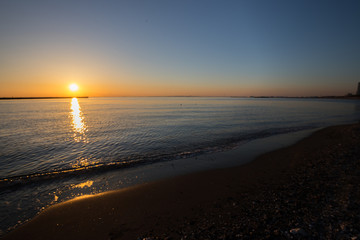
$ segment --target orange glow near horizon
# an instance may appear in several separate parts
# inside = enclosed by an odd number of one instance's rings
[[[122,76],[118,78],[102,78],[99,76],[80,76],[70,77],[62,75],[62,76],[30,78],[19,83],[12,79],[3,82],[0,86],[0,97],[76,97],[80,96],[99,97],[116,97],[129,96],[133,97],[140,96],[313,96],[336,95],[342,95],[357,90],[351,85],[345,85],[325,86],[320,84],[314,85],[303,84],[300,80],[297,84],[289,85],[279,83],[270,85],[268,84],[257,83],[255,80],[251,83],[245,79],[240,79],[238,83],[222,84],[214,81],[210,84],[205,84],[205,80],[196,80],[189,82],[183,82],[179,79],[169,77],[170,81],[152,79],[138,78],[127,76]],[[76,79],[77,90],[73,92],[70,88],[71,84],[75,84],[75,81],[64,81],[64,79]]]

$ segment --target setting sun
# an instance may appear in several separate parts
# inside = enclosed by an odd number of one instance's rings
[[[70,86],[69,84],[69,89],[72,91],[77,91],[79,88],[77,84],[71,84]]]

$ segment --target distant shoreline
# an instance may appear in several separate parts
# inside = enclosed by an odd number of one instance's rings
[[[297,97],[279,96],[251,96],[248,98],[282,98],[299,99],[360,99],[360,96],[356,95],[352,95],[354,96],[317,96],[301,97]],[[232,97],[235,98],[237,97]]]
[[[283,99],[347,99],[356,100],[360,99],[360,96],[354,95],[352,96],[316,96],[302,97],[278,96],[118,96],[121,97],[186,97],[184,98],[191,97],[212,97],[217,98],[221,97],[238,98],[247,98],[252,99],[250,98],[274,99],[278,98]],[[89,98],[89,96],[76,96],[74,97],[1,97],[0,100],[17,100],[36,99],[58,99],[79,98]]]
[[[13,97],[9,98],[11,97],[6,97],[0,98],[0,100],[17,100],[34,99],[60,99],[77,98],[90,98],[87,96],[82,96],[80,97]]]

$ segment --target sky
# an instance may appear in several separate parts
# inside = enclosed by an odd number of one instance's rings
[[[0,97],[70,96],[69,84],[76,83],[79,87],[77,96],[272,96],[310,96],[343,95],[355,92],[360,78],[360,0],[334,0],[248,0],[226,1],[198,0],[194,1],[156,0],[103,1],[59,0],[1,0],[0,5]]]

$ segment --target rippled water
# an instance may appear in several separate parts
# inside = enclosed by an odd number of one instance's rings
[[[123,169],[135,168],[140,165],[183,158],[207,152],[224,150],[242,142],[276,134],[354,121],[358,120],[360,115],[360,105],[357,101],[312,99],[253,99],[231,98],[154,98],[105,98],[33,100],[14,100],[0,101],[0,217],[2,231],[32,216],[45,206],[83,193],[81,189],[94,187],[92,178],[116,169],[116,175],[121,175]],[[105,188],[96,187],[89,192],[99,192],[117,188],[116,184],[111,186]],[[17,213],[18,217],[9,218],[8,213]]]

